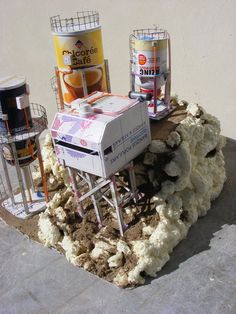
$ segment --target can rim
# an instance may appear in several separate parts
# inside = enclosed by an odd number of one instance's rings
[[[134,40],[147,41],[164,40],[168,39],[168,33],[165,29],[157,28],[157,27],[155,28],[139,29],[133,30],[133,34],[131,35],[136,39]]]
[[[10,76],[0,77],[0,91],[2,91],[11,90],[22,86],[26,84],[26,78],[22,76],[16,75],[8,75]],[[14,82],[15,80],[15,84]]]
[[[86,33],[94,31],[98,29],[101,29],[101,25],[99,24],[98,26],[88,29],[81,30],[77,29],[79,30],[75,30],[68,32],[70,31],[66,31],[62,32],[64,31],[58,32],[60,31],[56,32],[58,31],[52,31],[51,34],[57,36],[62,36],[67,37],[72,36],[81,35],[82,33]]]

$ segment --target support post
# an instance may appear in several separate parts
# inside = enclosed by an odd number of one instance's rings
[[[81,195],[80,191],[79,191],[76,179],[76,175],[75,170],[69,167],[68,169],[71,180],[72,185],[75,195],[77,202],[77,209],[80,216],[81,217],[83,218],[85,214],[84,211],[82,204],[79,199],[80,199]]]
[[[45,199],[47,203],[49,201],[49,197],[47,185],[47,181],[46,176],[44,172],[43,160],[42,157],[40,147],[39,139],[40,138],[36,137],[36,140],[37,154],[39,162],[40,170],[43,182],[43,186],[45,195]]]
[[[83,89],[84,97],[88,95],[87,83],[85,71],[81,71],[82,83]]]
[[[12,144],[11,142],[11,147],[15,164],[17,175],[19,183],[20,190],[22,195],[22,198],[26,215],[28,215],[30,214],[28,205],[25,191],[22,174],[21,171],[18,158],[17,153],[16,147],[14,141]]]
[[[14,204],[15,206],[15,202],[14,195],[10,179],[8,171],[7,164],[2,152],[1,153],[1,161],[2,159],[3,168],[6,180],[7,185],[11,200],[13,206]]]
[[[111,178],[110,187],[113,201],[116,212],[119,228],[121,236],[125,235],[124,234],[125,229],[126,231],[127,226],[124,222],[120,207],[117,199],[117,188],[115,179],[115,175],[114,174]]]
[[[100,229],[102,226],[102,215],[99,202],[97,201],[96,197],[96,193],[95,193],[91,195],[91,197],[94,207],[95,212],[99,225]],[[95,187],[94,180],[92,175],[88,173],[86,173],[86,177],[88,181],[89,189],[91,190]]]
[[[133,162],[134,161],[131,161],[128,166],[128,170],[130,182],[131,190],[131,194],[134,195],[135,204],[136,203],[138,202],[137,191],[136,180],[134,171]]]
[[[154,89],[153,100],[154,110],[154,114],[158,113],[157,112],[157,82],[156,67],[157,63],[156,65],[157,60],[156,56],[157,50],[156,52],[157,47],[156,49],[157,43],[155,42],[153,42],[153,46],[154,68]]]
[[[28,195],[28,199],[30,203],[32,203],[32,199],[31,190],[30,191],[31,187],[30,172],[28,167],[30,166],[25,166],[27,167],[23,167],[22,170],[24,178],[24,180],[26,188]]]

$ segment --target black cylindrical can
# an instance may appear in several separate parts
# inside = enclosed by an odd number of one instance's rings
[[[30,127],[32,127],[32,120],[29,103],[28,95],[29,93],[25,78],[20,76],[9,76],[7,77],[0,78],[0,133],[6,133],[15,134],[22,131],[26,130]]]
[[[17,154],[17,158],[20,166],[26,166],[32,162],[37,158],[37,148],[35,140],[35,138],[31,138],[33,139],[24,140],[17,142],[14,143],[16,150]],[[11,165],[15,165],[15,157],[12,150],[11,145],[5,143],[2,147],[2,153],[6,161]]]

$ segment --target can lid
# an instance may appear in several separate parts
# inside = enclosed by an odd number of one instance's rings
[[[12,75],[10,76],[0,77],[0,91],[10,90],[19,87],[23,86],[26,82],[26,81],[25,77],[17,75]]]

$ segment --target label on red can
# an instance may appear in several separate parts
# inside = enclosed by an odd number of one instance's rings
[[[160,40],[156,41],[156,55],[154,55],[154,48],[152,44],[154,42],[150,40],[135,40],[134,47],[135,51],[134,56],[134,69],[133,67],[134,74],[141,76],[152,76],[157,75],[166,71],[167,67],[167,40]]]

